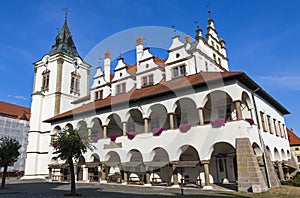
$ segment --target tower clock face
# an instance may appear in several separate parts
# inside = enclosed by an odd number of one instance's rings
[[[77,69],[79,69],[79,65],[77,61],[77,59],[73,59],[73,66]]]

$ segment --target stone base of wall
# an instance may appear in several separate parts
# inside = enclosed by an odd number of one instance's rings
[[[258,163],[257,158],[254,152],[249,139],[247,138],[237,138],[236,141],[236,148],[238,176],[238,191],[247,192],[264,192],[268,191],[268,188],[264,179]]]

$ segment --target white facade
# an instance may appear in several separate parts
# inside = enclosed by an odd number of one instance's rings
[[[79,129],[87,128],[95,149],[86,153],[77,162],[77,180],[91,181],[90,175],[94,176],[101,173],[102,180],[109,180],[119,175],[121,181],[128,182],[132,179],[144,180],[147,184],[155,177],[161,181],[175,185],[184,180],[199,184],[200,177],[202,185],[217,182],[223,182],[224,178],[232,182],[237,181],[236,149],[236,138],[248,137],[257,157],[261,156],[263,149],[259,137],[259,132],[273,161],[287,161],[290,157],[290,149],[286,134],[284,116],[289,112],[269,95],[244,73],[228,71],[228,61],[226,55],[225,42],[218,37],[212,19],[208,20],[206,39],[202,37],[202,32],[197,30],[196,42],[191,43],[187,34],[185,43],[181,41],[178,35],[174,37],[168,51],[169,55],[166,60],[160,60],[152,54],[148,48],[143,49],[142,38],[138,37],[136,50],[137,58],[136,64],[131,66],[126,64],[122,58],[118,60],[113,79],[110,76],[110,60],[109,53],[105,53],[104,69],[98,68],[95,75],[89,98],[82,103],[89,103],[84,106],[76,102],[75,115],[71,112],[63,112],[72,108],[71,102],[76,96],[68,94],[69,88],[68,84],[62,84],[62,101],[60,111],[54,115],[55,103],[55,89],[49,87],[49,93],[33,94],[32,113],[32,131],[39,131],[31,133],[28,148],[28,175],[34,175],[38,173],[44,175],[48,174],[47,165],[51,168],[48,179],[61,178],[61,173],[54,170],[63,167],[62,163],[58,161],[51,161],[53,149],[50,143],[50,136],[66,127],[70,127]],[[36,65],[37,70],[34,93],[39,90],[42,73],[45,68],[40,60]],[[82,81],[88,83],[89,66],[83,63],[79,70]],[[68,79],[74,68],[65,56],[66,68],[62,75]],[[55,74],[58,67],[55,57],[50,57],[49,70]],[[80,97],[85,97],[87,93],[86,85],[80,83]],[[215,126],[214,121],[226,120],[225,125]],[[90,172],[91,164],[94,164],[94,175]],[[56,86],[57,74],[49,77],[53,78]],[[45,154],[40,156],[32,151],[37,151]],[[263,130],[271,125],[274,129]],[[110,136],[117,136],[116,140],[112,140]],[[155,133],[161,128],[162,134]],[[271,124],[266,124],[267,120],[271,120]],[[255,120],[252,124],[247,119]],[[258,87],[261,91],[254,93]],[[156,172],[152,170],[155,163]],[[256,121],[256,113],[260,119]],[[38,167],[33,170],[29,166]],[[64,79],[64,83],[71,82]]]

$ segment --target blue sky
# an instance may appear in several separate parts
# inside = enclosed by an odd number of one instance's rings
[[[84,58],[95,46],[106,38],[114,34],[127,29],[146,26],[158,26],[170,28],[174,23],[177,30],[194,36],[196,27],[194,21],[198,20],[200,26],[204,31],[207,24],[207,10],[205,6],[209,4],[211,8],[212,14],[218,33],[226,42],[227,52],[229,59],[230,71],[244,71],[290,111],[291,115],[286,116],[286,125],[300,135],[300,110],[299,106],[300,86],[300,32],[299,11],[300,1],[294,0],[191,0],[113,0],[109,1],[103,0],[34,0],[24,1],[13,0],[1,2],[0,12],[1,22],[0,51],[0,100],[30,107],[33,78],[33,62],[37,61],[49,51],[54,42],[56,36],[64,21],[64,15],[62,8],[66,7],[70,10],[68,20],[69,26],[79,53]]]

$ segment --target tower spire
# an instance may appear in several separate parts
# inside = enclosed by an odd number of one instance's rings
[[[68,15],[69,9],[66,7],[61,10],[65,12],[65,22],[67,22]]]

